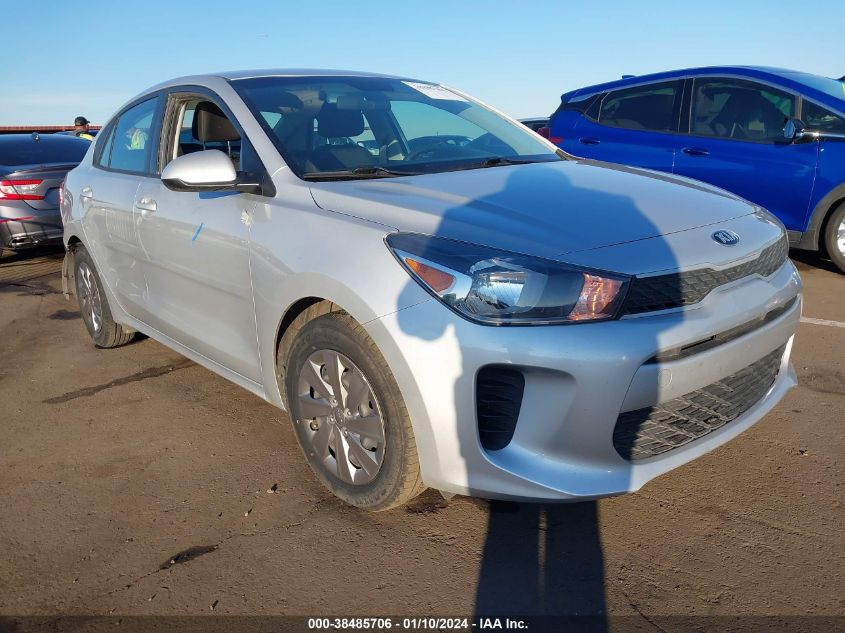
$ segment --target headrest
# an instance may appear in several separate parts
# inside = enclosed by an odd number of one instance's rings
[[[197,104],[192,124],[192,135],[202,143],[220,141],[232,141],[239,140],[240,136],[237,131],[220,108],[212,102],[204,101]]]
[[[325,138],[352,137],[360,135],[364,130],[364,118],[360,109],[356,110],[342,110],[338,108],[337,104],[327,103],[323,105],[317,118],[318,126],[317,133]]]
[[[302,100],[294,94],[286,92],[280,92],[273,95],[275,105],[279,112],[283,114],[288,114],[292,112],[301,110],[304,106]]]

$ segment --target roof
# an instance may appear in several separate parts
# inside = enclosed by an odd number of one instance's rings
[[[683,77],[691,77],[703,75],[738,75],[752,79],[772,82],[792,91],[807,95],[822,103],[829,105],[839,110],[843,110],[843,98],[834,97],[829,93],[813,86],[814,82],[823,81],[839,81],[804,72],[782,68],[759,66],[712,66],[675,70],[636,76],[584,87],[564,93],[561,99],[569,99],[575,96],[586,96],[610,90],[662,80],[670,80]],[[843,88],[843,97],[845,97],[845,88]]]
[[[75,128],[71,125],[14,125],[10,126],[0,126],[0,135],[28,133],[36,132],[46,134],[64,131],[69,131]],[[102,126],[96,125],[91,125],[89,130],[100,130]]]
[[[326,77],[342,76],[359,77],[373,77],[395,79],[408,79],[407,77],[368,72],[345,70],[319,69],[263,69],[228,71],[208,74],[230,80],[260,77],[309,77],[313,76]]]
[[[62,143],[90,143],[90,141],[73,136],[68,135],[50,134],[37,134],[37,142],[49,144]],[[8,142],[11,143],[17,143],[29,141],[36,142],[36,133],[25,134],[19,133],[12,134],[4,134],[0,135],[0,143]]]
[[[196,84],[213,86],[217,82],[225,82],[251,78],[272,77],[366,77],[405,80],[414,80],[408,77],[367,72],[343,70],[319,69],[282,69],[266,69],[242,70],[207,73],[172,78],[152,86],[135,96],[120,107],[120,111],[128,104],[148,94],[175,86]]]

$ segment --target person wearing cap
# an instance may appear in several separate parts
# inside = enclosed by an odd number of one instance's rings
[[[75,118],[74,125],[74,129],[70,133],[71,135],[91,141],[95,138],[89,133],[90,123],[84,116],[79,116]]]

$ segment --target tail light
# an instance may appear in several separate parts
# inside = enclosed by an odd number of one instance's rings
[[[0,199],[7,200],[42,200],[45,196],[35,193],[43,181],[35,179],[0,180]]]
[[[550,126],[545,126],[538,128],[537,133],[544,138],[556,145],[560,145],[563,141],[563,137],[553,136],[551,134],[551,130]]]
[[[60,185],[58,192],[59,205],[61,209],[61,207],[63,203],[64,197],[64,190],[65,184],[64,179]]]

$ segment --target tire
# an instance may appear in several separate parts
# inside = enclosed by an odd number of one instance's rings
[[[347,313],[340,311],[325,313],[331,304],[320,304],[309,309],[299,323],[294,322],[292,336],[279,345],[279,367],[283,367],[286,399],[298,441],[310,466],[322,483],[334,494],[347,503],[367,511],[381,511],[404,504],[424,490],[411,422],[394,377],[374,342],[360,325]],[[342,386],[340,399],[336,395],[338,380]],[[331,367],[337,367],[336,373],[330,375]]]
[[[826,224],[824,239],[826,248],[828,255],[841,272],[845,273],[845,203],[841,203],[832,213]]]
[[[90,255],[84,247],[80,246],[75,249],[74,256],[74,272],[75,290],[82,319],[88,332],[96,346],[100,348],[113,348],[128,344],[134,337],[134,332],[114,322],[103,286]]]

